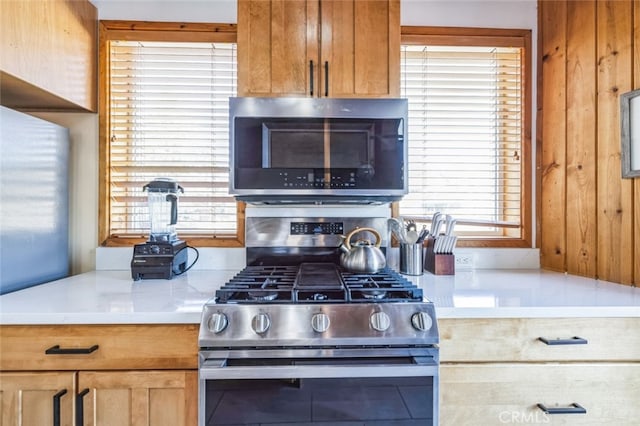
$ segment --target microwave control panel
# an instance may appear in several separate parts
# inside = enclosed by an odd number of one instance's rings
[[[292,171],[279,172],[279,177],[284,188],[355,188],[357,185],[357,173],[354,171],[345,171],[339,172],[334,170],[330,173],[317,172],[311,171],[307,172],[303,171],[298,172]]]

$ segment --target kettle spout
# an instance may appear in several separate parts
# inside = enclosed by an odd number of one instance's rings
[[[350,250],[343,244],[345,243],[341,243],[338,247],[338,248],[341,252],[346,254],[350,252]]]
[[[342,253],[348,253],[350,252],[350,248],[345,245],[346,239],[347,238],[343,235],[340,235],[341,240],[342,240],[338,248]]]

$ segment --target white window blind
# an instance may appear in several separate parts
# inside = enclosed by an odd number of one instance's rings
[[[110,41],[109,51],[110,71],[109,85],[110,97],[109,131],[110,145],[109,167],[110,179],[110,235],[147,235],[149,228],[146,194],[142,189],[145,184],[159,177],[172,177],[185,189],[179,200],[177,234],[206,235],[236,234],[236,201],[228,194],[228,98],[236,95],[236,43]]]
[[[409,101],[409,193],[399,204],[399,214],[407,216],[428,216],[437,211],[450,214],[460,220],[483,222],[483,227],[459,226],[457,230],[474,235],[519,237],[521,221],[522,146],[523,110],[521,48],[403,45],[401,63],[401,93]]]

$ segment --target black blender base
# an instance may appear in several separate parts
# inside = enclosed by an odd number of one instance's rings
[[[131,264],[131,271],[133,280],[148,279],[170,279],[175,275],[183,273],[186,269],[187,265],[187,246],[186,242],[179,240],[171,242],[148,242],[134,246],[134,252]]]

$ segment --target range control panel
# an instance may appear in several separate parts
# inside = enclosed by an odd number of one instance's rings
[[[342,235],[344,232],[344,226],[343,222],[291,222],[290,229],[290,235]]]

